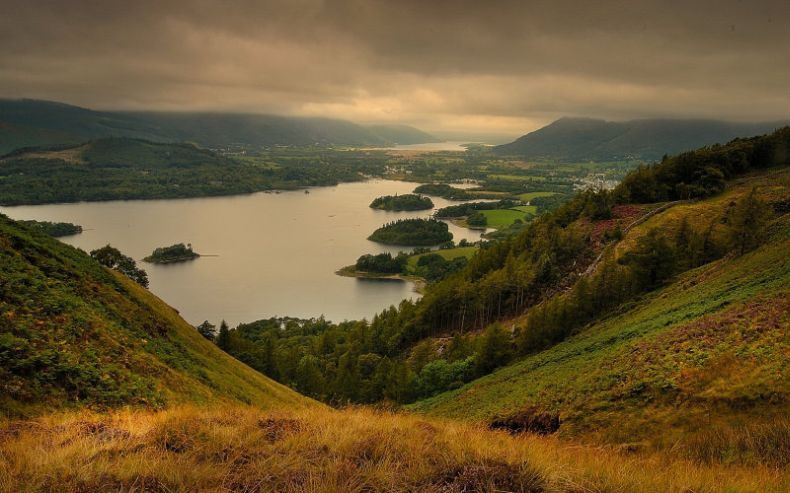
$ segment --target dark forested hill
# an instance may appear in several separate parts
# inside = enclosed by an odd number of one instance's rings
[[[386,125],[370,125],[366,127],[376,135],[387,141],[397,144],[403,145],[418,144],[439,141],[439,139],[414,127],[403,125],[398,125],[394,124]]]
[[[341,181],[354,181],[362,178],[358,164],[352,165],[353,157],[343,154],[343,164],[328,167],[318,158],[290,161],[287,166],[258,166],[253,162],[226,157],[188,143],[170,143],[131,138],[109,137],[83,143],[45,148],[24,148],[13,151],[0,159],[0,205],[14,205],[62,202],[195,197],[239,194],[272,189],[289,189],[306,186],[333,185]]]
[[[21,147],[74,144],[102,137],[130,137],[161,141],[189,141],[208,146],[244,145],[249,146],[334,144],[343,145],[378,146],[399,143],[406,144],[436,141],[433,137],[412,127],[397,125],[362,126],[348,121],[323,118],[300,118],[269,115],[222,113],[103,112],[55,102],[32,100],[0,100],[0,155]]]
[[[787,124],[787,122],[738,123],[710,120],[690,120],[644,119],[619,122],[582,118],[562,118],[545,127],[525,135],[511,143],[494,147],[496,154],[519,156],[529,159],[546,159],[562,161],[585,161],[589,160],[604,161],[632,159],[650,161],[659,159],[666,154],[673,154],[713,144],[726,142],[734,138],[764,134]]]

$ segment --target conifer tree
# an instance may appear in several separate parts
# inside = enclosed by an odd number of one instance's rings
[[[766,227],[771,215],[770,207],[757,196],[756,190],[754,187],[747,195],[738,201],[730,219],[731,232],[729,237],[733,248],[739,256],[756,248],[762,243],[766,235]]]

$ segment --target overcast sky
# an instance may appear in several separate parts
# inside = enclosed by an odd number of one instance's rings
[[[527,1],[349,0],[226,1],[124,0],[0,0],[0,97],[26,97],[56,100],[99,109],[203,110],[337,117],[360,122],[402,122],[449,137],[455,134],[517,136],[564,115],[625,119],[639,117],[707,117],[748,121],[790,119],[790,0]]]

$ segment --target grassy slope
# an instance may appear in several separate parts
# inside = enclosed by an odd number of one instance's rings
[[[645,440],[670,444],[702,423],[727,427],[734,424],[768,422],[788,412],[787,399],[790,394],[787,373],[790,282],[790,220],[786,216],[774,222],[771,241],[763,247],[740,258],[726,258],[682,275],[672,284],[650,295],[551,349],[526,358],[462,388],[415,404],[413,410],[436,415],[475,420],[485,420],[533,406],[560,413],[563,421],[561,434],[617,442]],[[763,196],[787,195],[787,171],[743,180],[722,196],[700,203],[675,207],[632,230],[617,249],[622,252],[651,226],[673,231],[682,216],[701,226],[720,216],[733,200],[757,184]]]
[[[485,210],[479,211],[487,218],[487,226],[489,227],[498,229],[506,227],[512,224],[517,220],[525,220],[526,217],[530,215],[530,211],[517,209],[499,209]],[[533,207],[531,206],[523,206],[526,207]]]
[[[518,195],[519,199],[523,201],[528,202],[536,198],[552,196],[556,194],[556,192],[528,192]]]
[[[146,290],[122,276],[104,268],[82,252],[0,216],[0,380],[0,414],[17,415],[38,414],[52,409],[84,406],[111,407],[128,404],[158,407],[180,402],[207,402],[217,400],[249,403],[264,407],[307,404],[311,401],[272,381],[228,356],[202,337],[170,307]]]

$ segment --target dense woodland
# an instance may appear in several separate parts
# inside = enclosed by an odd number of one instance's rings
[[[400,252],[394,256],[388,253],[360,255],[354,266],[355,270],[359,272],[366,272],[378,274],[398,274],[416,276],[426,280],[430,283],[436,282],[463,268],[467,263],[467,258],[463,256],[456,257],[449,260],[427,248],[421,249],[417,248],[411,254]],[[412,267],[408,266],[410,256],[417,256],[416,264]],[[464,241],[462,246],[469,246]]]
[[[325,320],[269,319],[220,330],[215,342],[239,359],[306,394],[330,402],[408,402],[457,387],[519,357],[551,346],[567,338],[572,332],[622,304],[660,286],[679,273],[730,254],[738,256],[759,246],[766,236],[765,225],[784,204],[765,204],[753,191],[729,207],[724,216],[703,224],[682,223],[672,235],[652,229],[626,254],[618,257],[608,249],[591,275],[582,274],[597,252],[590,227],[593,221],[607,222],[615,204],[650,203],[677,198],[679,191],[699,198],[721,192],[723,182],[709,180],[711,176],[735,177],[752,169],[790,164],[790,127],[765,137],[745,139],[663,160],[658,164],[635,171],[614,191],[584,191],[556,210],[535,220],[520,234],[484,248],[459,271],[432,286],[419,302],[405,301],[378,314],[371,320],[333,324]],[[606,244],[623,235],[614,225],[598,240]],[[503,326],[501,322],[526,313],[519,326]],[[647,190],[659,191],[648,198],[640,194]]]
[[[462,189],[456,188],[446,184],[424,184],[415,188],[414,193],[418,194],[422,194],[440,197],[449,200],[470,200],[475,197]]]
[[[369,240],[385,244],[393,245],[414,246],[423,246],[438,245],[453,240],[453,235],[449,231],[449,226],[445,223],[440,221],[429,219],[401,219],[386,224],[375,231],[368,237]]]
[[[432,209],[434,205],[430,198],[417,194],[404,194],[402,195],[389,195],[375,198],[370,205],[371,208],[390,211],[411,211]]]

